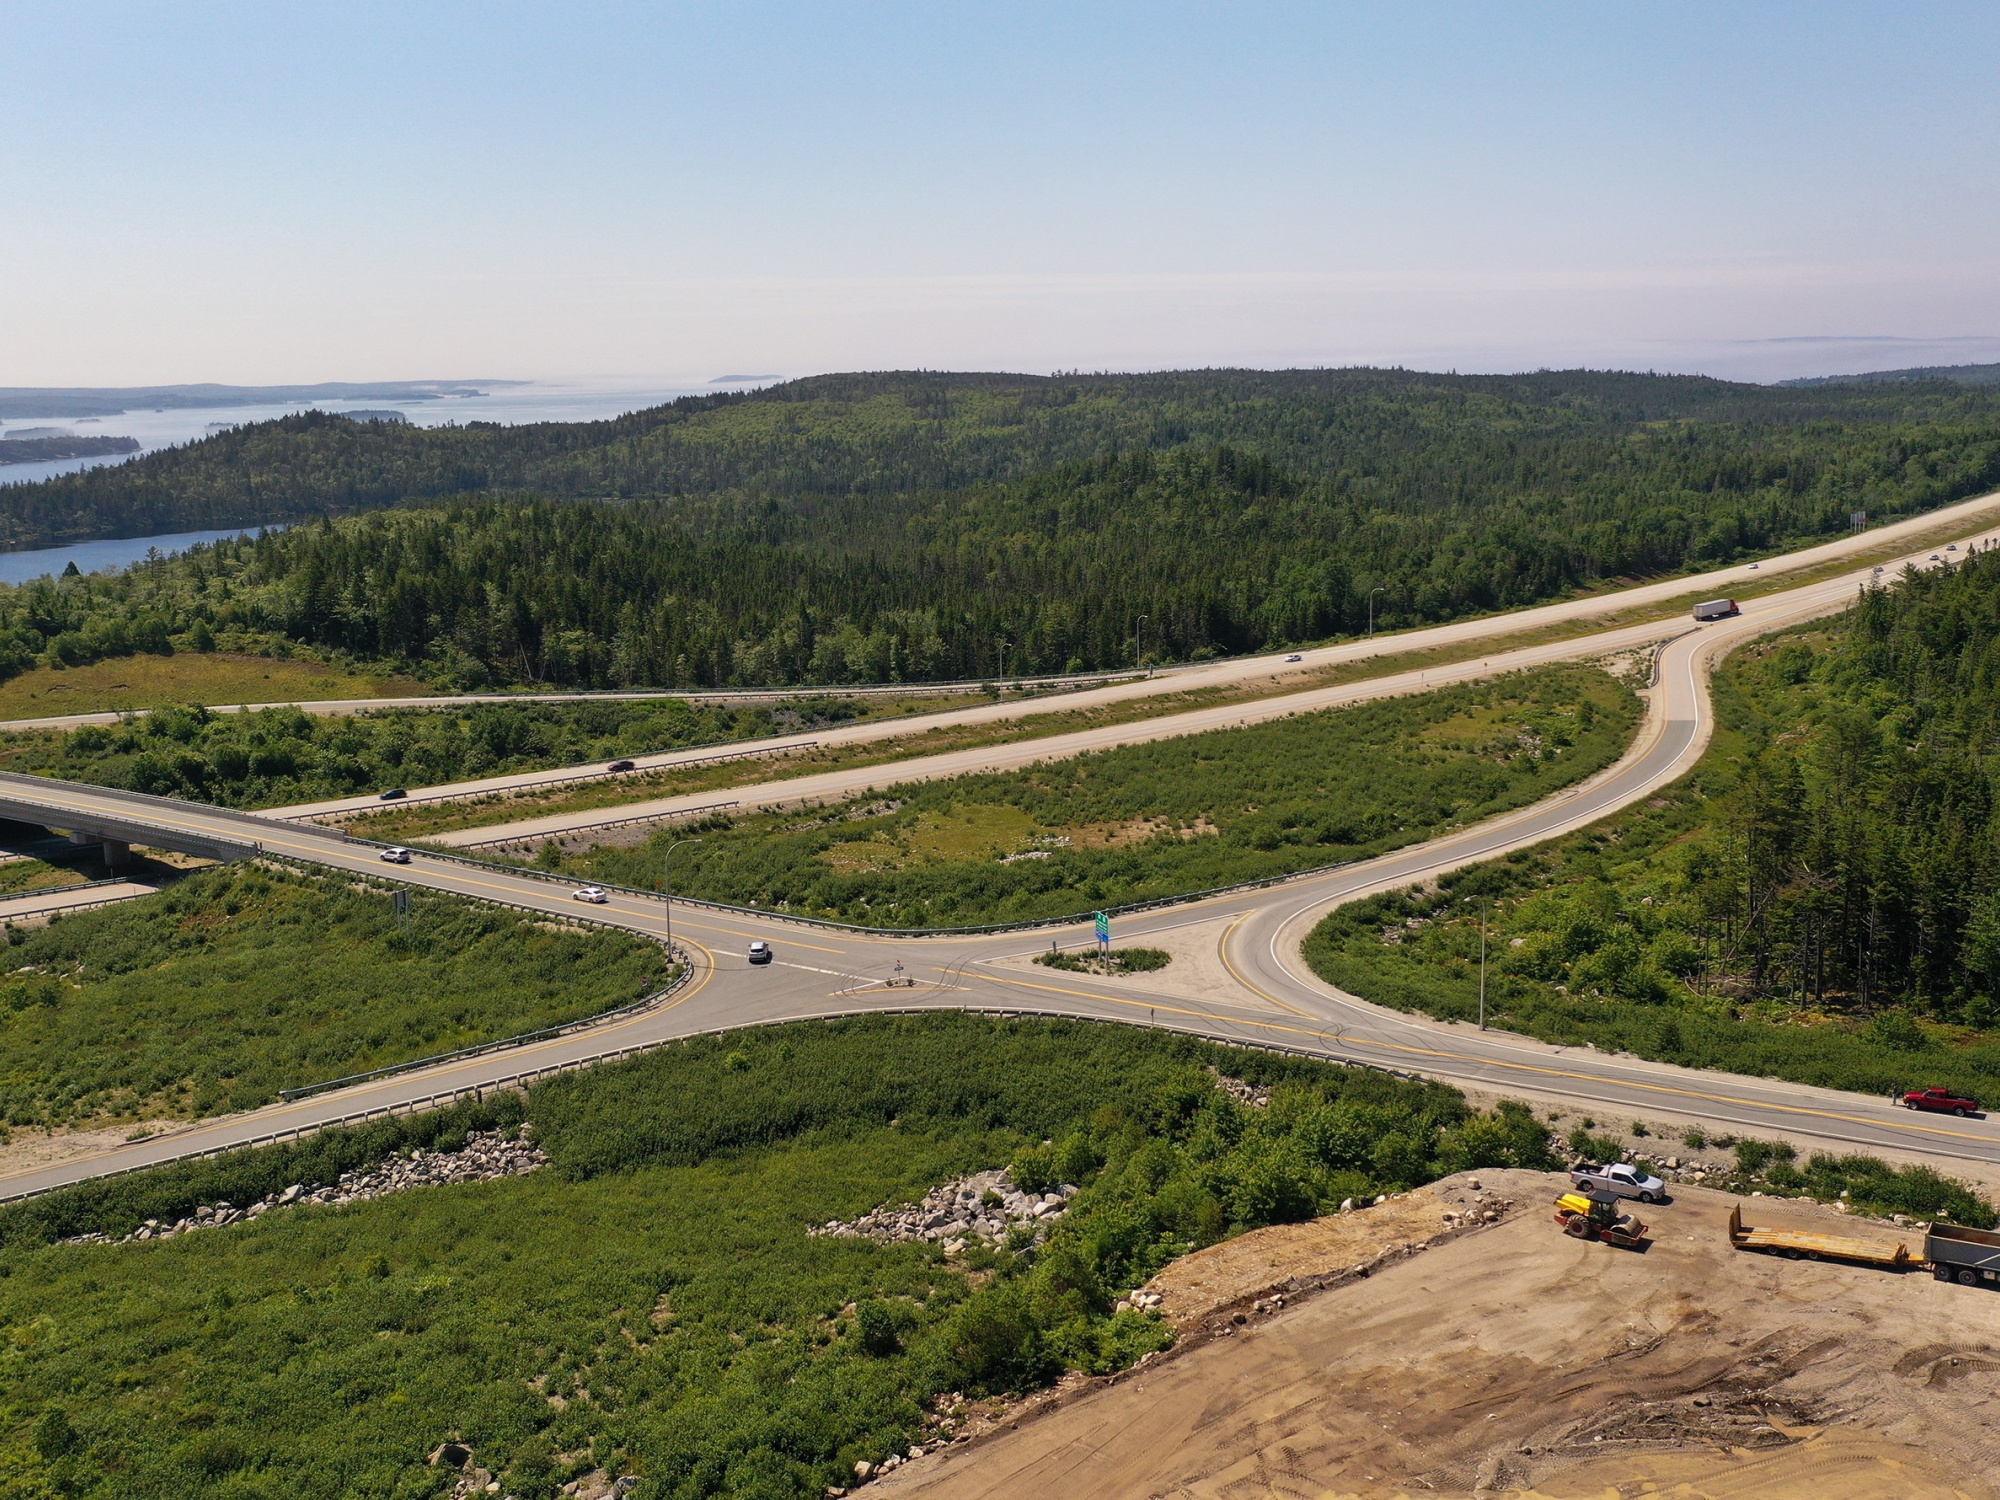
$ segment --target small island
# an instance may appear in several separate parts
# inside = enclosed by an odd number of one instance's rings
[[[138,453],[143,445],[130,436],[85,435],[49,428],[23,429],[23,435],[10,434],[0,438],[0,465],[7,465],[79,458]]]

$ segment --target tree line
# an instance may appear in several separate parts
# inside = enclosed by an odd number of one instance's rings
[[[594,498],[730,496],[810,507],[829,497],[917,495],[1022,479],[1107,453],[1232,445],[1328,485],[1366,509],[1416,510],[1593,492],[1618,512],[1633,485],[1677,489],[1661,462],[1698,490],[1810,489],[1819,471],[1894,429],[1915,445],[1874,454],[1874,467],[1962,465],[1964,444],[1993,444],[2000,392],[1936,382],[1785,390],[1692,377],[1577,371],[1463,377],[1399,370],[1348,369],[1045,377],[907,372],[817,377],[751,393],[694,396],[604,422],[416,427],[309,412],[238,428],[139,460],[0,491],[0,546],[273,523],[484,492]]]
[[[1456,423],[1414,394],[1398,404],[1380,390],[1329,447],[1346,467],[1318,474],[1229,442],[1107,450],[1017,478],[982,480],[954,489],[850,489],[786,495],[731,489],[664,499],[589,502],[482,496],[311,522],[139,567],[119,579],[77,578],[0,591],[0,672],[151,650],[292,644],[400,666],[450,686],[683,687],[914,681],[1115,668],[1146,660],[1197,660],[1362,632],[1369,622],[1409,626],[1537,602],[1598,580],[1665,573],[1845,530],[1857,509],[1878,518],[1910,513],[2000,485],[2000,420],[1793,423],[1586,421],[1554,403],[1539,435],[1526,435],[1497,396],[1455,402]]]

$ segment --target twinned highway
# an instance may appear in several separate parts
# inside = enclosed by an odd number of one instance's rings
[[[1031,965],[1053,940],[1074,948],[1086,939],[1080,928],[959,936],[897,936],[675,902],[671,929],[695,969],[690,981],[659,1007],[534,1044],[435,1065],[1,1177],[0,1198],[36,1192],[92,1177],[413,1103],[696,1033],[750,1024],[878,1010],[945,1008],[1034,1011],[1137,1023],[1433,1076],[1480,1090],[1556,1100],[1618,1118],[1680,1116],[1739,1131],[1775,1133],[1907,1159],[2000,1167],[2000,1122],[1915,1117],[1876,1099],[1781,1082],[1677,1068],[1393,1013],[1329,988],[1304,967],[1298,944],[1314,920],[1341,901],[1418,881],[1580,828],[1665,786],[1692,768],[1711,736],[1708,673],[1721,657],[1747,639],[1844,609],[1876,571],[1864,566],[1746,602],[1742,615],[1700,627],[1687,619],[1628,626],[1437,669],[1388,690],[1403,691],[1560,657],[1585,658],[1661,641],[1644,724],[1631,749],[1607,771],[1538,805],[1378,858],[1274,886],[1156,910],[1117,922],[1116,939],[1170,948],[1177,959],[1158,974],[1106,980]],[[668,912],[658,896],[614,891],[607,906],[578,906],[568,885],[530,872],[420,854],[409,867],[381,863],[378,847],[313,824],[22,776],[0,776],[0,811],[63,828],[150,829],[163,840],[243,848],[565,916],[581,916],[664,939]],[[1785,560],[1794,569],[1861,551],[1847,541]],[[1159,719],[1105,729],[1119,743],[1161,733]],[[777,962],[753,968],[743,954],[753,938],[773,944]],[[1967,532],[1996,508],[1991,497],[1959,509]],[[1047,739],[1004,749],[1040,759],[1061,752]],[[1929,545],[1883,569],[1931,565]],[[1704,596],[1730,592],[1725,582],[1704,578],[1691,586]],[[860,773],[876,784],[905,773],[901,765]],[[1648,590],[1590,602],[1600,613]],[[1527,627],[1538,610],[1504,620],[1509,630]],[[1291,712],[1309,706],[1303,693],[1281,700]],[[1409,650],[1410,635],[1377,648]],[[1671,595],[1688,595],[1689,580],[1674,580]],[[2000,531],[1971,538],[1990,546]]]

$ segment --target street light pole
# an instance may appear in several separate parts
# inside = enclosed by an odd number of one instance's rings
[[[1486,903],[1482,898],[1481,907],[1481,958],[1479,992],[1479,1013],[1478,1026],[1483,1032],[1486,1028],[1485,1012],[1486,1008],[1487,951],[1488,946],[1487,933],[1487,910]]]
[[[705,841],[705,837],[694,837],[675,841],[668,846],[663,861],[663,899],[666,909],[666,941],[670,959],[673,952],[671,929],[671,891],[670,884],[671,856],[674,850],[685,844],[697,843]]]
[[[1373,614],[1373,600],[1375,595],[1386,590],[1386,586],[1378,586],[1370,591],[1368,598],[1368,638],[1372,640],[1374,631]]]
[[[1486,902],[1480,902],[1480,1030],[1486,1030]]]
[[[999,674],[997,685],[1000,696],[1004,697],[1005,661],[1009,643],[1003,639],[997,642],[999,654]]]
[[[1139,669],[1142,665],[1141,644],[1141,628],[1148,617],[1140,614],[1135,621],[1135,669]]]

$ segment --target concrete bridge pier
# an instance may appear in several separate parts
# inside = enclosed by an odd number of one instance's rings
[[[94,842],[100,844],[103,862],[108,870],[116,871],[126,869],[130,862],[130,845],[128,841],[101,837],[84,830],[76,830],[69,834],[69,842],[75,847],[85,847]]]

